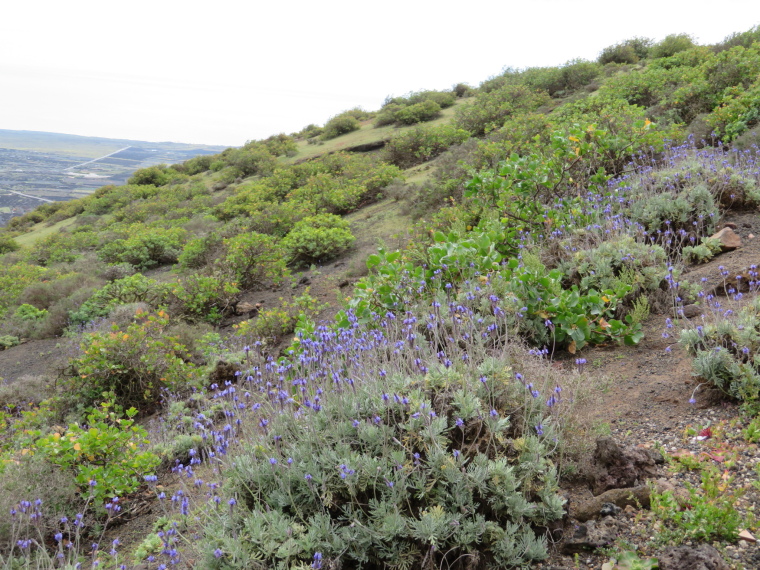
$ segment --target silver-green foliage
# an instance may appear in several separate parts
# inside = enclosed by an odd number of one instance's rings
[[[693,364],[694,374],[718,388],[729,396],[755,406],[760,398],[760,296],[736,315],[730,314],[712,324],[701,325],[681,331],[680,342],[694,358]]]
[[[441,365],[431,370],[423,383],[398,374],[379,383],[362,383],[334,398],[316,414],[278,414],[267,427],[269,436],[250,444],[246,453],[237,457],[229,474],[230,489],[245,506],[206,536],[226,554],[225,563],[238,568],[255,560],[269,568],[288,568],[311,559],[314,552],[354,568],[415,568],[428,559],[440,564],[462,557],[478,557],[494,568],[517,567],[546,557],[546,541],[533,531],[562,516],[564,502],[557,493],[557,471],[549,458],[554,448],[552,423],[545,420],[540,429],[524,427],[540,420],[536,410],[513,425],[506,413],[522,406],[526,388],[506,372],[485,382]],[[493,365],[486,363],[482,370],[493,371]]]

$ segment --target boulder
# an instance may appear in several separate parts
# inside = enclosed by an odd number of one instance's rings
[[[659,557],[659,570],[729,570],[729,567],[714,547],[707,544],[703,544],[696,547],[680,546],[682,547],[670,547],[664,550]]]

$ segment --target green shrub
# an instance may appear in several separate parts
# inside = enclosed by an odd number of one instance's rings
[[[113,397],[115,404],[127,408],[134,406],[143,413],[149,413],[159,405],[164,396],[163,391],[181,392],[196,384],[201,379],[201,370],[183,359],[187,349],[165,334],[169,321],[167,313],[160,311],[155,314],[139,314],[139,320],[122,329],[115,323],[109,331],[84,334],[80,347],[81,352],[79,356],[70,360],[63,375],[62,382],[65,387],[64,398],[70,405],[87,407],[95,405],[105,397]]]
[[[127,410],[124,417],[110,409],[113,405],[109,403],[103,403],[88,414],[85,428],[73,422],[63,434],[58,431],[37,439],[34,445],[35,451],[50,463],[63,469],[74,471],[74,482],[80,487],[83,500],[91,499],[99,512],[105,513],[104,504],[109,503],[113,497],[122,497],[135,491],[143,481],[144,476],[152,473],[161,460],[153,453],[142,448],[148,443],[146,430],[135,424],[134,416],[138,413],[135,407]]]
[[[261,310],[255,319],[244,321],[235,325],[235,335],[248,345],[261,340],[276,342],[286,335],[293,333],[300,319],[312,319],[328,305],[320,305],[315,298],[309,295],[308,287],[304,293],[291,301],[286,301],[280,298],[277,308]]]
[[[192,175],[199,174],[210,170],[211,164],[214,160],[214,155],[200,155],[188,160],[184,163],[187,174]]]
[[[357,130],[361,127],[356,110],[349,110],[333,117],[326,123],[323,132],[320,136],[322,140],[329,140],[337,137]]]
[[[681,330],[679,342],[684,346],[693,358],[692,366],[695,376],[717,388],[729,397],[742,401],[751,409],[756,411],[760,402],[760,316],[760,298],[756,298],[736,313],[721,311],[721,317],[714,322],[702,325],[692,325]],[[710,303],[709,309],[716,303],[710,298],[706,298],[706,302]],[[753,269],[750,279],[756,279],[756,273]]]
[[[11,252],[17,251],[21,246],[10,236],[4,234],[0,236],[0,255]]]
[[[165,164],[161,164],[137,170],[133,174],[128,180],[127,183],[131,185],[145,185],[162,186],[168,183],[171,177],[167,171],[167,167]]]
[[[421,122],[432,120],[440,115],[441,108],[439,104],[431,100],[427,100],[402,108],[395,113],[395,121],[403,125],[410,125]]]
[[[708,262],[716,255],[722,252],[721,244],[719,240],[708,237],[704,237],[699,245],[693,246],[685,246],[682,251],[683,261],[690,264],[699,264]]]
[[[19,262],[14,264],[0,264],[0,291],[2,291],[2,295],[0,295],[0,316],[2,316],[9,307],[13,305],[15,301],[25,288],[39,281],[57,276],[54,272],[45,268],[23,262]]]
[[[107,263],[128,263],[141,271],[161,265],[175,263],[180,255],[187,231],[180,228],[150,228],[136,224],[127,229],[126,233],[131,234],[125,239],[117,239],[106,244],[99,251],[100,258]]]
[[[314,216],[306,217],[297,223],[283,241],[283,245],[291,262],[302,263],[309,263],[327,260],[344,252],[352,245],[355,239],[349,228],[349,223],[338,216],[330,214],[321,214]]]
[[[435,158],[453,145],[460,144],[469,138],[469,133],[465,130],[456,128],[451,125],[441,125],[439,126],[420,126],[400,132],[392,136],[385,148],[386,160],[391,163],[401,168],[408,168]]]
[[[20,344],[20,340],[18,337],[10,335],[0,335],[0,350],[2,350],[16,346]]]
[[[561,267],[567,270],[569,279],[580,286],[581,291],[587,291],[592,288],[599,290],[617,289],[622,285],[629,286],[637,294],[656,291],[660,288],[664,277],[667,273],[668,262],[665,250],[660,246],[637,242],[633,237],[624,235],[604,242],[593,248],[583,249],[577,252]]]
[[[278,241],[270,236],[253,232],[249,232],[224,240],[225,255],[217,261],[217,266],[221,271],[231,274],[236,285],[243,290],[280,282],[286,277],[285,262],[285,251]]]
[[[178,262],[182,267],[194,269],[200,268],[208,265],[216,259],[220,252],[222,244],[222,239],[217,233],[212,233],[206,236],[190,239],[184,246],[182,252],[178,257]]]
[[[648,38],[635,37],[614,45],[604,48],[600,54],[597,61],[602,65],[610,63],[627,64],[634,64],[643,59],[647,58],[650,49],[654,42]]]
[[[654,59],[658,58],[669,57],[679,52],[685,51],[695,47],[694,41],[690,35],[686,34],[672,34],[667,36],[659,42],[654,44],[649,50],[649,56]]]
[[[214,324],[219,324],[225,316],[230,313],[240,290],[235,284],[227,281],[224,273],[218,272],[211,275],[194,274],[181,280],[171,288],[169,299],[169,306],[173,313],[182,316],[191,321],[203,321]]]
[[[221,154],[227,165],[234,167],[240,176],[246,177],[257,175],[268,175],[272,173],[276,164],[276,158],[265,147],[259,146],[255,146],[251,148],[228,149]],[[214,163],[212,163],[210,168],[214,169]]]
[[[454,125],[469,132],[475,136],[481,136],[487,132],[501,127],[508,118],[515,114],[531,111],[548,102],[550,98],[545,94],[539,93],[523,85],[507,85],[494,91],[478,93],[471,102],[459,106],[455,111]]]
[[[700,488],[696,488],[686,482],[686,487],[689,496],[686,509],[680,504],[673,491],[665,491],[661,493],[653,491],[651,497],[651,510],[653,515],[666,523],[665,538],[678,543],[688,540],[702,540],[706,541],[719,540],[734,542],[738,537],[739,531],[748,523],[736,507],[745,490],[732,484],[735,477],[724,478],[722,470],[711,467],[702,471]]]
[[[31,305],[27,304],[21,304],[16,310],[14,316],[15,317],[22,320],[33,321],[39,320],[44,318],[47,314],[47,310],[43,309],[39,309]]]

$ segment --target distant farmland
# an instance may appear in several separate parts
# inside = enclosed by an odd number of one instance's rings
[[[170,164],[184,161],[200,154],[215,154],[227,147],[208,145],[194,145],[178,143],[160,143],[26,131],[0,130],[0,226],[5,224],[10,217],[23,214],[43,202],[68,200],[85,195],[106,184],[124,184],[135,170],[160,163]]]

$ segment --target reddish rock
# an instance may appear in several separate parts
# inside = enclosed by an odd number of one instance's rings
[[[730,251],[738,248],[742,245],[740,236],[729,227],[725,227],[710,237],[719,241],[721,246],[722,251]]]

